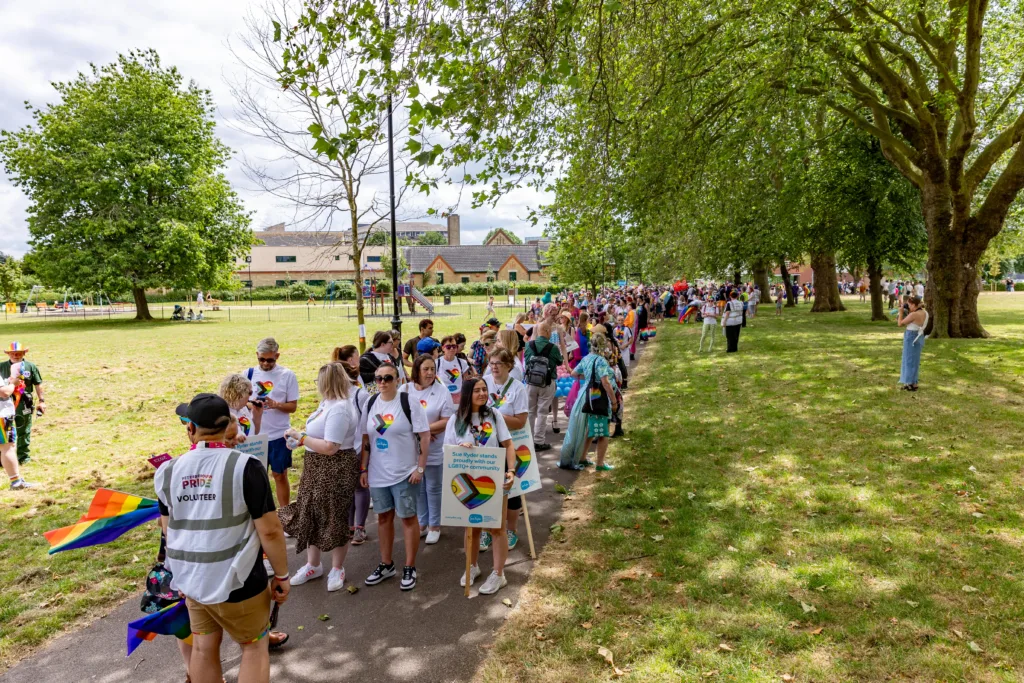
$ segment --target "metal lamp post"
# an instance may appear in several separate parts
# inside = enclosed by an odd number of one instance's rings
[[[248,269],[248,281],[249,297],[250,307],[254,306],[253,305],[252,294],[253,285],[251,273],[251,265],[252,259],[251,255],[247,255],[245,259]]]
[[[397,252],[397,240],[394,165],[393,124],[392,118],[393,100],[390,83],[388,83],[387,104],[388,154],[390,197],[390,220],[391,244],[393,310],[392,329],[401,332],[401,321],[398,289],[399,275],[399,262]],[[389,0],[384,0],[384,16],[385,32],[389,32]],[[387,66],[388,75],[391,73],[390,57]]]

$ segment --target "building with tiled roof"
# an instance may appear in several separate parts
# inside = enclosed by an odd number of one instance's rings
[[[429,280],[431,284],[487,282],[489,271],[497,281],[516,281],[549,282],[544,261],[544,251],[537,245],[491,245],[428,246],[404,247],[404,254],[416,286],[423,286],[423,273],[430,273]]]

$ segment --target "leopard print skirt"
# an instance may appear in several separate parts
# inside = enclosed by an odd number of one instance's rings
[[[348,525],[348,514],[353,501],[359,478],[359,461],[354,449],[345,449],[331,455],[323,455],[306,450],[295,502],[278,510],[285,531],[296,539],[296,551],[300,552],[313,545],[324,552],[348,543],[352,535]]]

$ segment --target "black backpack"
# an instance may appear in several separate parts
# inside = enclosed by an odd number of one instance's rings
[[[405,392],[399,392],[399,394],[402,411],[410,424],[412,424],[411,413],[411,408],[409,400],[409,395]],[[369,415],[372,409],[372,407],[380,395],[378,392],[377,394],[373,394],[366,405],[365,414]]]
[[[536,342],[529,342],[533,349],[533,354],[526,364],[524,376],[525,383],[530,386],[541,387],[546,387],[550,385],[550,349],[553,348],[553,344],[549,342],[543,351],[537,352]]]

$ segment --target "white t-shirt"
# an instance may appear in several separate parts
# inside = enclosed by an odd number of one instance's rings
[[[253,369],[252,380],[253,389],[252,398],[257,399],[271,399],[278,402],[287,402],[299,400],[299,390],[297,378],[291,370],[277,365],[272,371],[264,371],[257,367]],[[267,436],[272,441],[283,437],[285,432],[290,426],[290,415],[279,410],[265,408],[263,414],[261,422],[261,433]],[[242,373],[248,375],[248,370]]]
[[[476,446],[483,447],[499,447],[500,442],[510,440],[511,436],[501,413],[496,411],[491,411],[491,415],[481,422],[479,412],[474,412],[471,420],[472,426],[462,435],[457,434],[456,425],[458,420],[457,415],[453,415],[449,420],[445,431],[444,444],[457,446],[463,443],[472,443]]]
[[[511,372],[509,377],[503,385],[496,385],[493,375],[485,377],[489,397],[488,405],[504,415],[513,416],[528,412],[528,398],[526,389],[524,384],[512,377]]]
[[[921,284],[917,284],[914,289],[916,297],[923,298],[924,294],[924,286]]]
[[[318,407],[306,420],[305,431],[308,436],[339,444],[341,449],[355,449],[356,415],[352,400],[342,399],[322,400]]]
[[[705,302],[702,307],[701,315],[702,315],[705,324],[715,324],[718,314],[717,305],[713,302]]]
[[[454,412],[455,408],[448,391],[439,381],[435,380],[426,390],[419,390],[413,381],[402,387],[401,391],[408,393],[412,402],[419,402],[420,406],[425,410],[428,424],[450,417]],[[443,439],[432,437],[428,456],[427,465],[433,466],[443,464]]]
[[[465,376],[469,369],[468,363],[460,358],[456,357],[451,361],[447,361],[443,356],[437,359],[437,376],[450,394],[454,395],[460,393]]]
[[[247,405],[239,409],[229,408],[231,416],[238,422],[238,434],[246,437],[257,435],[253,419],[253,415],[251,410]]]
[[[524,382],[524,369],[523,364],[518,355],[514,356],[514,362],[509,374],[514,378],[520,382]],[[486,367],[484,374],[485,379],[491,377],[492,373],[489,363]]]
[[[425,410],[417,400],[409,400],[412,425],[406,418],[401,405],[401,395],[397,394],[391,401],[385,401],[379,394],[371,407],[368,403],[363,417],[359,422],[358,440],[361,444],[363,434],[369,436],[370,454],[368,473],[369,486],[376,488],[391,486],[405,480],[417,469],[420,452],[419,433],[429,432],[429,424]]]

